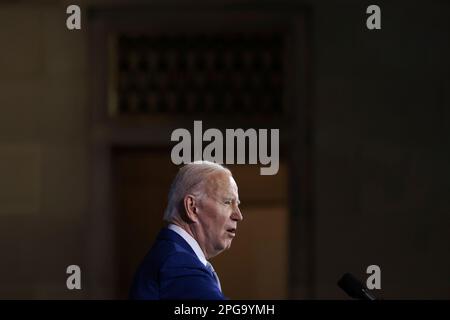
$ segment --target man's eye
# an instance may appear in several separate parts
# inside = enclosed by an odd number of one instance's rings
[[[232,202],[231,200],[230,200],[226,200],[224,203],[228,205],[233,203]]]

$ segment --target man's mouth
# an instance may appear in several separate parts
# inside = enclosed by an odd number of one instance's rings
[[[236,235],[236,228],[228,228],[226,231],[230,234],[234,236]]]

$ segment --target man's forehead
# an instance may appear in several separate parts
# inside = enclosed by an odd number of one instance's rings
[[[208,178],[206,185],[205,183],[205,188],[209,191],[217,192],[220,191],[233,191],[237,192],[237,185],[232,175],[226,172],[218,172],[211,174]]]

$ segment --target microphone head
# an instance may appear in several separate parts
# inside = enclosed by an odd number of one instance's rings
[[[375,300],[374,299],[367,291],[367,290],[360,281],[351,274],[349,273],[345,273],[342,277],[337,283],[340,288],[344,291],[351,297],[355,299],[371,300]]]

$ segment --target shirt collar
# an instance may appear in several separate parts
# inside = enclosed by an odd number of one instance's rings
[[[175,232],[179,235],[188,243],[195,253],[200,261],[206,266],[208,263],[204,254],[197,241],[188,233],[182,228],[174,224],[169,224],[167,228]]]

